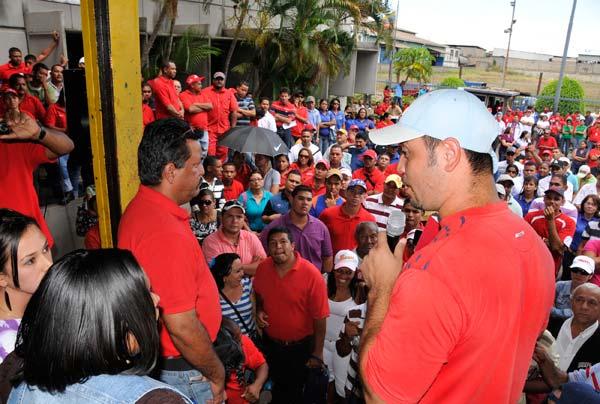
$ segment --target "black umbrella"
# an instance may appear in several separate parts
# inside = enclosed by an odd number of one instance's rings
[[[219,140],[218,144],[243,153],[250,153],[261,154],[269,156],[274,156],[282,154],[286,154],[290,151],[280,137],[274,132],[264,128],[249,126],[238,126],[227,131],[223,137]]]

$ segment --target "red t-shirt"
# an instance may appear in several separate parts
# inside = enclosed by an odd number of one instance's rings
[[[176,110],[180,110],[180,102],[173,83],[173,80],[164,76],[160,76],[148,82],[152,88],[155,99],[155,113],[156,119],[168,118],[174,116],[167,110],[167,106],[172,106]]]
[[[562,212],[561,214],[554,219],[554,220],[560,240],[567,246],[571,244],[576,228],[576,224],[574,220]],[[523,219],[532,226],[539,236],[546,240],[549,238],[549,233],[547,221],[542,211],[531,211]],[[555,266],[555,272],[557,273],[562,261],[563,255],[552,252]]]
[[[305,124],[299,120],[296,120],[296,125],[291,128],[290,131],[292,135],[296,138],[299,138],[305,126]],[[308,120],[308,111],[306,107],[300,106],[301,107],[296,107],[295,114],[295,116],[298,116],[306,120]]]
[[[297,162],[290,164],[290,170],[288,171],[296,170],[300,172],[301,176],[301,183],[304,185],[311,186],[312,183],[314,178],[314,166],[309,166],[304,168],[300,168]]]
[[[547,136],[549,137],[545,140],[544,137],[540,137],[537,144],[537,147],[539,150],[540,157],[542,153],[542,152],[546,150],[553,151],[551,150],[558,147],[557,142],[555,138],[551,136]]]
[[[252,170],[248,164],[244,163],[240,168],[236,168],[236,175],[235,179],[241,183],[244,189],[244,190],[248,188],[249,182],[249,178],[251,174]]]
[[[84,241],[84,245],[86,249],[101,249],[101,240],[99,232],[99,226],[100,225],[96,224],[89,229],[85,235]]]
[[[66,131],[67,125],[67,120],[65,108],[60,106],[56,103],[49,106],[44,119],[44,124],[47,126],[51,126],[55,127],[60,128],[64,131]]]
[[[277,100],[272,102],[270,111],[272,114],[276,113],[292,119],[292,121],[295,117],[296,112],[296,108],[293,103],[288,102],[284,105],[280,100]],[[276,119],[276,124],[279,129],[284,123]]]
[[[391,121],[387,121],[381,120],[376,123],[376,128],[378,129],[393,125],[395,123]]]
[[[25,94],[19,105],[19,109],[21,112],[25,112],[31,115],[35,119],[43,123],[46,115],[46,110],[40,100],[36,97],[32,96],[28,94]]]
[[[184,90],[179,96],[183,104],[185,112],[185,120],[195,129],[206,129],[207,127],[208,120],[206,111],[199,112],[195,113],[190,113],[189,110],[190,106],[195,103],[205,103],[210,102],[203,93],[195,94],[188,90]]]
[[[590,168],[594,168],[599,166],[600,164],[600,150],[596,148],[593,148],[589,151],[588,156],[588,161],[587,163]],[[598,157],[594,160],[592,160],[592,157]]]
[[[597,143],[600,141],[600,126],[598,125],[594,125],[588,129],[588,139],[590,142]]]
[[[377,115],[382,115],[390,108],[390,104],[384,103],[383,102],[377,106],[374,112]]]
[[[241,344],[245,359],[243,366],[244,369],[256,370],[261,366],[266,363],[266,361],[263,355],[248,336],[241,334]],[[227,402],[229,404],[245,404],[249,402],[240,396],[244,393],[245,388],[242,387],[238,380],[236,372],[232,372],[229,376],[226,386]]]
[[[223,88],[218,92],[212,85],[203,90],[202,94],[203,94],[207,102],[212,103],[212,109],[207,112],[207,128],[211,133],[221,135],[231,128],[229,116],[232,112],[236,112],[238,109],[238,105],[237,100],[233,92],[228,89]]]
[[[38,196],[33,183],[33,173],[40,164],[56,162],[47,157],[45,146],[34,143],[7,143],[0,141],[0,207],[9,208],[35,219],[46,237],[51,248],[55,243],[39,206]]]
[[[278,275],[271,257],[266,258],[258,266],[253,283],[255,293],[260,296],[263,302],[263,309],[268,316],[269,326],[264,330],[270,337],[285,341],[297,341],[314,333],[313,321],[329,317],[329,306],[326,287],[320,272],[314,265],[300,256],[298,252],[295,252],[296,262],[283,278]]]
[[[379,193],[383,192],[385,176],[379,169],[375,168],[373,170],[370,174],[366,172],[364,167],[356,170],[353,174],[353,179],[360,179],[364,181],[367,186],[367,191],[375,191],[375,193]]]
[[[231,185],[229,186],[224,186],[223,192],[223,196],[226,201],[232,200],[236,200],[239,196],[244,190],[243,185],[238,181],[234,179]]]
[[[531,228],[509,210],[505,203],[498,203],[461,211],[442,220],[440,232],[431,243],[413,255],[396,281],[383,324],[366,356],[363,377],[378,397],[388,403],[412,402],[429,403],[515,403],[522,391],[537,338],[545,328],[554,299],[554,277],[551,257],[547,248]]]
[[[142,106],[142,110],[143,116],[142,114],[143,121],[143,125],[144,127],[149,124],[153,122],[155,119],[154,111],[152,110],[148,104],[143,103]]]
[[[330,233],[334,253],[344,249],[353,250],[357,245],[354,235],[355,229],[358,224],[365,221],[376,222],[375,217],[361,206],[360,210],[356,215],[351,217],[344,213],[342,209],[345,204],[327,208],[322,212],[319,218],[327,227]]]
[[[10,64],[10,62],[0,65],[0,80],[5,88],[8,84],[8,81],[12,75],[17,73],[30,74],[32,70],[23,62],[19,65],[15,67]]]
[[[125,210],[119,225],[118,244],[119,248],[128,249],[132,252],[148,276],[153,291],[160,296],[159,306],[163,314],[174,314],[195,310],[198,319],[205,327],[210,337],[214,342],[221,323],[221,312],[218,291],[201,249],[189,225],[189,214],[174,202],[151,188],[141,185],[136,195]],[[180,356],[180,353],[174,345],[168,332],[163,325],[160,330],[162,356]]]

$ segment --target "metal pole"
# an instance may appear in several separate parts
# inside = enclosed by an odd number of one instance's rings
[[[512,8],[513,7],[511,20],[510,27],[508,30],[509,35],[508,42],[505,59],[504,62],[501,87],[504,88],[505,84],[505,79],[507,70],[509,55],[510,45],[512,36],[513,28],[515,21],[514,17],[515,13],[516,4],[516,0],[511,1]]]
[[[395,52],[396,38],[397,25],[399,12],[400,0],[397,0],[396,14],[394,23],[393,27],[392,48],[392,53],[390,57],[390,62],[388,72],[388,84],[391,84],[392,80],[392,74],[393,56]]]
[[[540,72],[539,75],[537,87],[536,94],[536,96],[539,95],[541,87],[541,84],[543,76],[543,72]]]
[[[567,55],[569,46],[571,32],[573,23],[577,0],[573,0],[573,5],[567,32],[563,54],[561,64],[560,72],[555,94],[553,106],[553,112],[556,113],[558,108],[563,80],[564,75],[564,71],[566,66]]]

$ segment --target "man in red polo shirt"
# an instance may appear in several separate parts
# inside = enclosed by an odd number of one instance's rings
[[[306,378],[306,367],[315,368],[323,366],[323,352],[326,327],[326,318],[330,315],[326,287],[320,272],[315,266],[295,252],[295,245],[290,230],[284,227],[275,227],[269,230],[267,238],[269,257],[259,265],[253,282],[257,303],[257,324],[263,329],[264,349],[273,382],[273,403],[288,404],[302,403],[302,391]]]
[[[244,192],[243,185],[239,181],[235,179],[236,174],[236,168],[234,162],[227,162],[222,165],[223,172],[223,176],[222,180],[224,187],[223,193],[223,197],[226,201],[233,200],[237,200],[240,194]]]
[[[185,113],[184,118],[198,134],[200,138],[200,143],[202,147],[203,158],[208,154],[208,132],[207,128],[208,124],[207,112],[212,109],[212,104],[202,92],[202,82],[205,77],[192,74],[186,79],[187,89],[179,94]]]
[[[155,111],[156,119],[161,119],[171,117],[175,117],[180,119],[184,119],[184,110],[181,102],[175,89],[173,80],[176,76],[177,70],[175,62],[166,60],[161,67],[161,74],[149,82],[153,91],[155,99]]]
[[[418,97],[396,125],[370,132],[370,138],[378,145],[401,143],[400,170],[416,206],[439,212],[441,219],[439,231],[429,244],[417,250],[407,263],[402,262],[404,241],[400,242],[394,254],[390,251],[384,232],[379,234],[379,241],[362,262],[361,270],[369,288],[368,311],[360,343],[360,370],[368,402],[473,403],[515,403],[521,394],[537,338],[545,328],[554,299],[553,262],[548,249],[530,226],[510,211],[504,202],[499,201],[493,183],[492,145],[497,136],[497,123],[477,97],[461,90],[437,90]]]
[[[46,114],[46,110],[41,102],[38,98],[28,94],[26,80],[24,75],[20,73],[17,73],[9,78],[9,88],[13,89],[17,93],[19,100],[19,111],[26,113],[36,120],[42,122],[45,118]],[[0,116],[3,116],[7,109],[7,106],[3,101],[0,105]]]
[[[289,102],[290,96],[290,90],[283,86],[280,90],[279,99],[272,102],[270,111],[276,120],[277,132],[280,137],[289,149],[292,147],[292,143],[291,128],[298,124],[295,119],[296,115],[296,108],[293,103]],[[305,124],[309,122],[304,122]]]
[[[212,400],[217,403],[224,401],[225,371],[213,348],[213,342],[216,338],[221,322],[221,312],[217,287],[207,265],[200,247],[189,226],[189,213],[180,207],[199,193],[199,187],[203,172],[201,161],[201,149],[196,135],[185,121],[175,118],[154,121],[146,127],[138,149],[138,162],[141,186],[125,211],[119,225],[118,246],[132,252],[146,273],[153,291],[160,296],[160,316],[162,323],[160,331],[161,359],[158,364],[162,381],[176,388],[195,402],[202,403]],[[181,149],[186,149],[185,162],[181,164]]]
[[[228,148],[217,145],[217,141],[231,128],[236,126],[238,103],[233,91],[224,87],[225,79],[225,74],[221,72],[216,72],[213,76],[212,85],[203,90],[203,94],[212,105],[212,109],[208,111],[207,116],[208,120],[209,142],[208,154],[219,158],[223,163],[227,158]]]
[[[334,255],[338,251],[346,249],[353,250],[356,246],[356,242],[354,235],[356,226],[363,221],[376,222],[375,217],[365,209],[362,205],[366,197],[367,187],[363,181],[359,179],[350,180],[345,195],[346,200],[342,205],[330,207],[324,210],[318,218],[328,227],[331,237],[332,244]]]
[[[540,137],[536,146],[538,150],[539,155],[541,158],[545,151],[551,151],[559,146],[555,138],[551,136],[549,130],[545,130],[541,137]]]
[[[17,124],[11,117],[13,112],[18,113],[17,107],[18,99],[14,90],[10,89],[3,95],[10,109],[4,117],[13,132],[7,135],[0,135],[0,207],[12,209],[35,219],[48,241],[50,247],[54,246],[54,241],[39,206],[38,196],[34,187],[33,174],[40,164],[55,162],[58,157],[73,151],[74,145],[70,138],[61,132],[47,128],[43,129],[32,119],[27,115],[21,123]]]
[[[572,218],[561,212],[561,207],[564,202],[564,197],[565,191],[560,187],[550,187],[544,194],[544,201],[545,207],[543,211],[537,210],[528,213],[524,218],[534,229],[542,239],[552,254],[554,261],[555,274],[557,274],[561,263],[566,246],[570,246],[576,229],[576,224]]]
[[[367,187],[367,194],[370,195],[381,193],[384,187],[385,175],[376,167],[377,155],[375,151],[370,148],[359,157],[363,162],[363,167],[356,170],[353,175],[353,178],[363,180]]]

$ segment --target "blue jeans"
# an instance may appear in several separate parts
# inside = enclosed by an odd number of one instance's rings
[[[322,155],[328,149],[331,143],[331,141],[329,135],[320,135],[319,138],[319,145]]]
[[[287,147],[290,149],[292,145],[292,138],[290,129],[285,129],[282,127],[278,127],[277,129],[277,133]]]
[[[195,404],[205,404],[206,401],[212,399],[213,397],[209,382],[198,370],[180,371],[174,371],[160,370],[160,381],[161,381],[175,388],[183,394],[191,399]]]
[[[570,138],[564,138],[561,136],[559,143],[559,147],[562,153],[566,156],[567,156],[569,149],[572,143],[572,139]]]
[[[67,154],[58,158],[58,163],[61,176],[61,186],[64,193],[71,192],[74,188],[71,181],[68,169],[68,165],[69,155]]]

